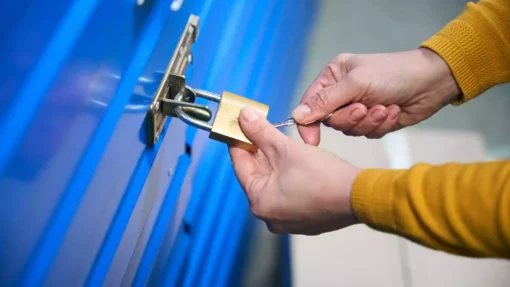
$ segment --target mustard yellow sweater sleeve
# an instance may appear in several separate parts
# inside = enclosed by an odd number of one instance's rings
[[[359,220],[375,229],[400,235],[428,247],[456,254],[477,257],[493,257],[510,258],[510,160],[486,163],[433,165],[419,164],[407,170],[370,169],[362,171],[354,182],[351,199],[354,211]],[[481,0],[477,4],[469,3],[460,15],[422,45],[439,54],[448,64],[462,91],[462,95],[455,104],[460,104],[472,99],[489,88],[498,84],[510,81],[510,0]]]
[[[455,104],[460,104],[470,100],[493,86],[510,81],[510,0],[482,0],[475,4],[470,1],[462,13],[454,20],[449,23],[438,33],[426,41],[421,45],[436,52],[446,61],[452,71],[453,75],[462,91],[462,96]]]
[[[355,213],[360,220],[375,229],[400,235],[428,247],[456,254],[477,257],[495,257],[510,258],[510,160],[497,162],[469,164],[449,164],[438,166],[419,164],[408,170],[395,170],[375,169],[362,171],[355,181],[351,199]]]

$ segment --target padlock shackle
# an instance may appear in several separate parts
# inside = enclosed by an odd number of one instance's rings
[[[219,103],[221,99],[221,96],[217,94],[205,90],[199,89],[193,89],[193,90],[197,96]]]
[[[175,113],[183,122],[187,124],[209,132],[212,130],[212,125],[207,122],[197,119],[189,115],[183,110],[181,106],[175,106]],[[218,102],[221,100],[221,96],[204,90],[196,89],[191,89],[190,87],[186,87],[193,91],[197,96],[213,101]],[[183,95],[182,93],[178,93],[175,98],[175,101],[182,101]]]

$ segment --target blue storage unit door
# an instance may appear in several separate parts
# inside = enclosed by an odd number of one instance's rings
[[[192,49],[192,61],[185,74],[187,85],[220,93],[225,90],[252,98],[270,105],[270,121],[285,117],[306,49],[306,40],[316,8],[313,0],[256,1],[240,0],[139,0],[117,1],[82,0],[51,0],[47,1],[5,1],[0,4],[0,74],[0,210],[1,226],[0,249],[0,286],[238,286],[254,220],[233,172],[225,144],[209,140],[207,133],[186,125],[177,118],[168,117],[156,143],[150,146],[146,139],[147,111],[191,14],[199,17],[199,35]]]

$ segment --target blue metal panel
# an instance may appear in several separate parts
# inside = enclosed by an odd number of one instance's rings
[[[188,84],[218,92],[228,90],[271,104],[269,118],[274,120],[285,115],[305,50],[307,33],[315,10],[315,1],[184,0],[178,12],[169,10],[171,0],[146,0],[143,6],[137,6],[135,0],[121,1],[76,0],[72,1],[48,1],[5,1],[0,4],[0,76],[4,79],[0,86],[0,202],[1,233],[0,242],[0,285],[55,286],[108,285],[227,286],[240,276],[232,273],[233,262],[242,263],[242,249],[248,247],[243,235],[254,219],[249,212],[246,199],[235,178],[225,144],[209,141],[206,134],[169,118],[157,146],[147,147],[143,142],[145,111],[191,12],[200,16],[200,34],[193,49],[194,61],[187,74]]]

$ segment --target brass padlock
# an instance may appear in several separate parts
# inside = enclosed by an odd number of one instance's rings
[[[188,124],[210,132],[209,138],[237,147],[253,152],[255,152],[259,149],[246,137],[239,124],[238,119],[241,109],[246,106],[250,107],[262,115],[263,117],[267,117],[269,106],[259,102],[228,92],[223,92],[221,96],[207,91],[196,89],[192,89],[196,94],[196,96],[208,99],[219,103],[219,105],[212,125],[199,119],[194,118],[188,114],[180,107],[175,107],[175,112],[181,120]],[[177,95],[175,99],[177,101],[181,100],[182,95]]]

